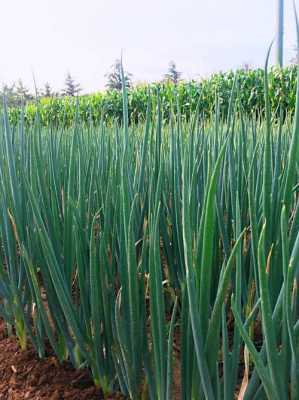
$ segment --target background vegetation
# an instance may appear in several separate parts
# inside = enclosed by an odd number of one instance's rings
[[[180,80],[177,70],[173,79],[169,79],[169,73],[162,82],[132,87],[130,83],[129,74],[127,77],[129,121],[135,123],[145,120],[147,105],[150,92],[153,111],[157,105],[157,91],[160,95],[163,120],[169,120],[172,112],[179,113],[184,120],[189,120],[198,105],[200,114],[206,116],[212,116],[215,111],[216,97],[221,117],[227,116],[230,95],[235,77],[234,72],[218,73],[207,79],[186,82]],[[23,111],[26,124],[32,124],[38,111],[40,122],[45,126],[53,125],[69,126],[73,123],[76,112],[85,123],[97,123],[103,118],[106,122],[121,121],[122,117],[122,100],[120,75],[114,72],[110,78],[113,82],[114,89],[109,89],[105,92],[75,97],[75,90],[72,96],[42,96],[37,102],[32,100],[26,103]],[[295,108],[296,86],[296,66],[290,66],[283,69],[273,67],[269,73],[269,98],[272,115],[277,117],[279,106],[285,113],[293,114]],[[265,110],[263,82],[264,78],[263,69],[242,69],[237,72],[237,84],[239,88],[239,102],[244,114],[249,115],[263,116]],[[10,121],[15,125],[18,121],[21,111],[21,107],[10,107],[9,112]],[[76,85],[73,81],[73,86],[77,89]]]

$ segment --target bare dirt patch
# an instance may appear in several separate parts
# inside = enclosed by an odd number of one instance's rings
[[[30,345],[26,351],[21,351],[15,337],[7,337],[4,327],[4,323],[0,320],[0,400],[99,400],[104,398],[101,390],[96,389],[94,385],[90,374],[88,370],[75,370],[69,363],[59,364],[57,360],[50,351],[48,355],[45,359],[39,359],[35,351]],[[124,399],[121,395],[115,394],[109,399]]]

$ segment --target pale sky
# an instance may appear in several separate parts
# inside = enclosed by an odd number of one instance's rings
[[[1,11],[0,35],[1,39],[0,82],[12,83],[21,77],[26,86],[33,88],[33,71],[39,88],[47,81],[57,90],[63,87],[65,76],[68,70],[88,93],[105,88],[105,76],[114,60],[120,56],[122,49],[125,68],[132,73],[135,82],[159,80],[167,70],[169,61],[174,60],[185,79],[196,78],[222,70],[235,69],[246,62],[253,66],[263,66],[268,46],[275,35],[276,11],[276,0],[73,0],[0,0]],[[286,11],[285,18],[285,60],[287,64],[294,55],[294,47],[296,42],[292,4],[292,0],[285,0]]]

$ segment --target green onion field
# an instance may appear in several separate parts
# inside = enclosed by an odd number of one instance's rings
[[[262,86],[258,112],[248,112],[243,105],[242,75],[233,75],[225,110],[215,90],[206,113],[200,94],[189,111],[176,94],[172,94],[171,106],[165,112],[165,99],[156,86],[144,91],[145,101],[142,119],[132,118],[129,112],[128,95],[124,86],[121,98],[121,118],[106,118],[104,108],[96,119],[85,117],[80,113],[80,101],[73,105],[73,116],[69,123],[43,123],[43,104],[37,104],[30,125],[25,120],[26,109],[19,110],[13,121],[4,101],[0,124],[0,315],[9,332],[16,334],[20,348],[24,350],[31,342],[40,358],[45,356],[46,346],[50,346],[60,362],[68,360],[77,368],[89,368],[95,385],[101,388],[106,397],[118,391],[129,399],[137,400],[266,399],[276,400],[299,399],[299,305],[298,288],[299,266],[299,90],[295,88],[293,109],[285,108],[279,100],[273,105],[267,66],[261,72]],[[174,394],[174,380],[179,378],[180,395]],[[293,68],[295,87],[297,71]]]

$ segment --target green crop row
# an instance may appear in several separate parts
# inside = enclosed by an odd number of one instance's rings
[[[188,120],[194,113],[198,103],[200,115],[211,116],[215,111],[215,99],[217,99],[221,116],[227,116],[229,100],[235,76],[233,72],[215,74],[209,78],[198,81],[181,82],[176,86],[170,83],[163,83],[137,86],[129,91],[128,98],[129,121],[136,123],[145,120],[148,99],[151,92],[152,109],[156,109],[157,92],[159,91],[162,105],[162,115],[164,120],[169,120],[171,113],[179,111],[183,119]],[[80,121],[98,124],[103,116],[106,122],[122,121],[122,94],[117,91],[108,91],[101,93],[73,98],[43,98],[38,101],[38,105],[34,102],[27,105],[24,110],[24,117],[27,124],[33,124],[38,111],[40,121],[44,126],[57,125],[70,126],[74,121],[75,115],[79,115]],[[271,110],[275,116],[280,105],[285,113],[293,113],[295,109],[296,85],[296,69],[293,65],[284,69],[272,68],[269,74],[269,95]],[[250,115],[254,114],[264,115],[263,69],[245,71],[241,70],[237,71],[239,90],[239,102],[245,114]],[[16,124],[19,119],[21,111],[19,108],[11,108],[9,112],[11,123]]]

